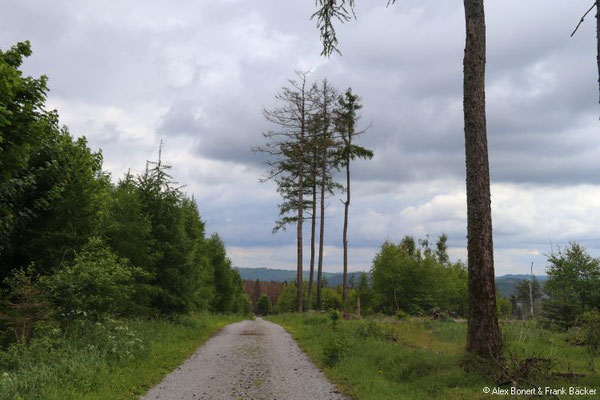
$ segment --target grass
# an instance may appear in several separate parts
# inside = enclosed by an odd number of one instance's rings
[[[198,314],[175,321],[154,320],[115,321],[98,325],[85,336],[81,332],[59,333],[60,337],[48,336],[25,349],[16,347],[0,353],[0,400],[31,399],[35,400],[94,399],[137,399],[185,360],[195,349],[226,324],[238,321],[243,317],[202,314]]]
[[[342,392],[356,399],[466,399],[511,398],[511,396],[491,396],[483,393],[483,387],[493,388],[498,385],[493,380],[477,372],[466,372],[464,347],[466,338],[466,324],[462,322],[446,322],[415,318],[401,321],[389,318],[340,321],[333,325],[328,315],[318,314],[282,314],[267,318],[281,325],[290,332],[310,358],[337,384]],[[529,377],[529,381],[543,387],[566,388],[578,386],[597,389],[597,396],[562,396],[559,398],[600,398],[600,375],[589,370],[589,357],[584,347],[570,345],[567,340],[569,335],[543,329],[532,323],[503,325],[507,359],[524,359],[531,356],[549,358],[553,360],[550,374]],[[556,378],[551,372],[568,372],[586,374],[579,378]],[[337,363],[332,354],[339,356]],[[510,389],[510,385],[504,385],[504,389]]]

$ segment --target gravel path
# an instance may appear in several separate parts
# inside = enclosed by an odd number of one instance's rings
[[[345,399],[300,349],[288,333],[278,325],[258,318],[254,321],[244,321],[227,326],[203,345],[187,360],[159,384],[150,390],[143,399],[150,400],[162,399],[167,400],[184,399],[188,400],[205,399],[299,400],[310,399],[316,400]]]

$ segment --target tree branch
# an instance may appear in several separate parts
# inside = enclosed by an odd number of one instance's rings
[[[596,5],[596,3],[595,1],[592,5],[581,18],[579,22],[574,30],[570,35],[572,38],[580,26],[584,21],[585,18],[591,11]]]

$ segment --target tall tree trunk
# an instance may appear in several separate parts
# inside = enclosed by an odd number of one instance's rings
[[[599,93],[600,91],[600,0],[596,0],[596,9],[597,13],[596,15],[596,19],[597,27],[596,25],[597,43],[597,61],[598,75]],[[599,101],[600,103],[600,99],[599,97]]]
[[[502,340],[497,317],[494,274],[490,183],[486,132],[485,89],[486,37],[484,0],[464,0],[466,32],[466,44],[464,56],[464,105],[466,168],[467,213],[468,237],[468,279],[469,309],[468,316],[467,351],[483,356],[500,358],[502,349]]]
[[[323,258],[324,234],[325,212],[325,199],[326,181],[327,175],[326,163],[323,161],[321,168],[320,200],[320,217],[319,240],[318,260],[317,283],[317,309],[320,310],[322,309],[322,276]]]
[[[311,229],[311,243],[310,266],[310,272],[309,279],[308,292],[307,296],[308,300],[307,309],[310,310],[311,308],[312,292],[314,271],[315,253],[315,245],[316,223],[316,217],[317,181],[317,169],[316,162],[317,162],[316,151],[313,157],[312,186],[312,206]]]
[[[302,81],[301,103],[301,107],[300,111],[301,115],[300,138],[298,164],[298,200],[297,223],[297,278],[296,282],[297,286],[297,312],[303,312],[303,228],[304,188],[304,152],[306,120],[306,104],[305,89],[306,81],[304,77]]]
[[[348,220],[348,214],[350,202],[350,157],[351,139],[351,135],[349,132],[348,139],[348,156],[346,160],[346,200],[344,203],[344,215],[343,238],[343,288],[342,292],[343,302],[343,311],[346,312],[346,304],[347,296],[346,292],[347,284],[347,275],[348,253],[348,242],[347,238]]]

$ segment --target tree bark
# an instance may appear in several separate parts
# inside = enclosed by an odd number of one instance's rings
[[[500,358],[502,349],[502,340],[497,318],[494,274],[491,205],[489,169],[486,130],[485,93],[486,35],[484,4],[484,0],[464,0],[466,32],[466,44],[464,56],[464,105],[466,172],[468,249],[468,282],[469,304],[467,342],[466,350],[482,356]]]
[[[315,256],[315,245],[316,223],[316,217],[317,181],[316,183],[317,176],[316,165],[317,159],[316,154],[313,158],[313,171],[312,176],[313,180],[312,185],[312,206],[311,229],[311,243],[310,266],[310,270],[308,290],[307,296],[308,300],[307,309],[310,310],[311,308],[312,291],[313,283],[314,268]]]
[[[320,310],[322,309],[322,276],[323,258],[324,234],[325,212],[325,199],[326,181],[327,167],[325,162],[323,162],[321,168],[320,202],[320,217],[319,240],[318,266],[317,277],[317,309]]]
[[[348,141],[347,145],[348,149],[348,155],[346,161],[346,200],[344,203],[344,214],[343,237],[343,288],[342,292],[343,302],[343,311],[346,312],[346,304],[347,296],[346,292],[347,284],[347,275],[348,253],[348,242],[347,238],[348,222],[348,214],[350,202],[350,160],[351,138],[351,134],[349,131],[348,137]]]
[[[297,312],[303,312],[303,214],[304,200],[303,196],[304,188],[304,145],[306,122],[306,102],[305,89],[306,81],[304,77],[302,81],[301,103],[301,107],[300,111],[301,115],[300,138],[298,164],[298,200],[297,223],[297,278],[296,282],[297,286]]]

